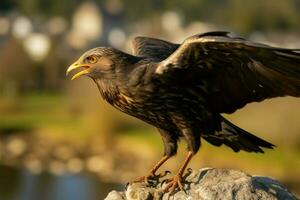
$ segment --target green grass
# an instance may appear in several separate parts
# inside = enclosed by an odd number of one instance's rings
[[[0,98],[0,104],[9,104],[10,109],[6,110],[2,107],[0,118],[0,129],[3,132],[16,130],[25,132],[30,130],[41,129],[49,129],[62,130],[59,132],[63,132],[67,133],[71,131],[76,133],[81,133],[83,129],[82,124],[83,126],[82,119],[73,117],[67,112],[69,108],[68,103],[66,99],[63,95],[57,94],[45,93],[40,94],[32,94],[24,96],[18,97],[17,99],[13,99],[7,100],[3,98]]]

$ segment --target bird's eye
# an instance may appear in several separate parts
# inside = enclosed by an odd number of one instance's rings
[[[94,56],[89,56],[86,58],[89,63],[93,64],[97,62],[97,58]]]

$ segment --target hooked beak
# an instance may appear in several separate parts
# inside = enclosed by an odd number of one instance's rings
[[[71,80],[73,80],[81,76],[89,73],[90,66],[89,66],[86,64],[79,64],[76,62],[74,63],[70,66],[69,67],[66,72],[66,76],[67,75],[72,71],[79,68],[84,68],[84,70],[80,71],[73,76],[72,76]]]

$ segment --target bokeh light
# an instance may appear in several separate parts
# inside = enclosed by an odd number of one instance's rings
[[[24,41],[24,47],[31,58],[32,60],[37,61],[42,61],[47,55],[50,49],[51,45],[51,43],[49,38],[47,35],[39,33],[31,33]]]
[[[177,13],[173,11],[168,11],[164,13],[163,14],[161,18],[162,27],[169,33],[171,33],[175,34],[176,32],[181,30],[183,21],[182,17]]]
[[[87,42],[98,39],[100,39],[102,31],[102,16],[99,9],[97,7],[94,3],[90,2],[84,2],[77,10],[74,15],[73,17],[72,24],[72,28],[71,32],[73,32],[74,36],[75,37],[79,37],[76,39],[85,40]]]
[[[17,17],[13,22],[12,26],[12,30],[13,36],[19,39],[22,39],[29,35],[33,30],[32,23],[28,18],[24,16],[19,16],[21,17]]]
[[[111,30],[110,31],[108,35],[108,39],[111,46],[112,45],[114,47],[118,48],[122,48],[126,41],[126,35],[124,31],[122,29],[118,28],[114,28]]]
[[[64,18],[56,16],[56,17],[51,18],[48,22],[48,32],[53,35],[57,35],[61,34],[65,32],[67,28],[67,22]]]

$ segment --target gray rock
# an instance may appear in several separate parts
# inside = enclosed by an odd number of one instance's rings
[[[110,192],[106,198],[103,200],[125,200],[126,198],[123,193],[117,192],[118,191],[113,191],[111,192]]]
[[[112,191],[106,198],[105,200],[169,200],[167,199],[176,200],[184,200],[182,199],[191,200],[262,200],[266,199],[271,200],[294,200],[298,199],[277,181],[267,177],[257,176],[251,176],[241,171],[229,169],[222,169],[207,168],[196,171],[190,171],[186,176],[186,182],[184,186],[186,193],[183,191],[179,191],[173,194],[165,193],[161,192],[166,185],[162,180],[150,184],[140,183],[129,184],[125,191],[121,192]]]

